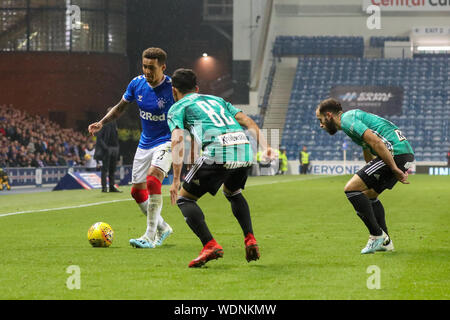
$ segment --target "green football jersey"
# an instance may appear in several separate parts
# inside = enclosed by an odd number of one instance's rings
[[[231,164],[231,168],[234,166],[246,166],[251,164],[252,160],[252,149],[243,129],[235,118],[236,114],[241,111],[228,102],[221,98],[216,96],[193,93],[187,95],[172,105],[168,113],[168,124],[171,131],[177,128],[188,130],[202,147],[203,153],[202,155],[216,163],[226,163]]]
[[[362,136],[368,128],[382,140],[392,155],[407,154],[414,154],[412,147],[406,138],[395,124],[383,118],[373,114],[362,111],[358,109],[354,109],[343,113],[341,117],[341,128],[355,143],[361,146],[365,149],[370,149],[371,153],[378,156],[372,148],[363,141]]]

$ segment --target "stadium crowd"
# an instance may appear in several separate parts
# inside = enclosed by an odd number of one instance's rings
[[[38,115],[31,115],[10,105],[0,105],[0,167],[33,167],[56,166],[83,166],[86,161],[85,156],[87,144],[90,140],[82,134],[71,129],[63,129],[57,124],[45,118]]]

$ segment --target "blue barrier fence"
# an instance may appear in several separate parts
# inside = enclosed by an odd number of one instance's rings
[[[77,173],[86,172],[85,167],[54,167],[32,168],[22,168],[8,167],[3,169],[7,174],[9,178],[10,184],[12,187],[23,186],[35,186],[39,187],[43,185],[52,184],[56,184],[69,172]],[[117,168],[115,175],[119,185],[128,185],[131,181],[131,175],[132,165],[124,165]]]

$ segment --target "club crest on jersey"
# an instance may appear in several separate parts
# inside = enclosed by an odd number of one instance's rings
[[[157,102],[158,108],[160,109],[164,109],[166,102],[164,98],[159,98]]]
[[[166,120],[166,116],[165,113],[164,113],[160,115],[154,115],[150,112],[145,112],[147,111],[140,110],[140,117],[145,120],[156,121],[164,121]]]

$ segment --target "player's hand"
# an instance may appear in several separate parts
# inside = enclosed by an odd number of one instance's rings
[[[408,175],[408,173],[401,170],[397,168],[393,171],[398,181],[399,181],[404,184],[411,184],[409,183],[411,182],[407,181]]]
[[[170,193],[171,201],[172,205],[175,205],[178,197],[178,193],[180,188],[180,184],[181,184],[179,179],[174,179],[172,184],[170,188]]]
[[[91,135],[94,136],[95,133],[99,132],[102,128],[103,126],[101,122],[96,122],[94,123],[93,123],[88,126],[88,130]]]

